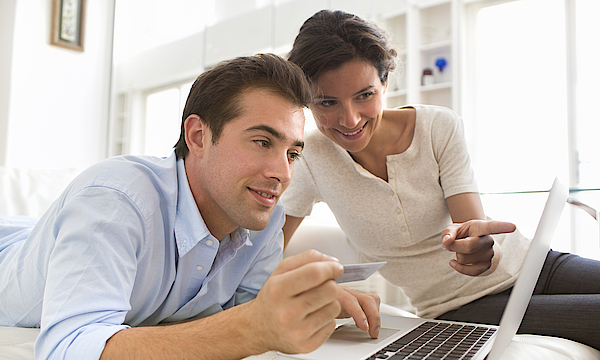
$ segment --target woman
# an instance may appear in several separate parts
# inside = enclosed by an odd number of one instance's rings
[[[434,106],[417,105],[384,110],[383,103],[389,73],[395,69],[397,56],[383,30],[355,16],[339,11],[323,10],[314,15],[303,24],[288,58],[302,67],[312,83],[316,100],[312,107],[318,129],[306,134],[303,154],[296,167],[292,183],[283,196],[287,217],[284,229],[286,244],[305,216],[309,215],[315,202],[326,201],[350,240],[361,252],[365,261],[388,261],[379,272],[390,282],[401,287],[420,316],[462,321],[498,324],[512,286],[522,265],[529,242],[510,223],[486,221],[465,142],[462,121],[450,110]],[[600,348],[600,337],[591,332],[600,320],[600,263],[573,255],[550,252],[529,310],[520,331],[568,338]],[[546,321],[549,316],[575,317],[581,321],[570,328],[562,326],[558,330]],[[562,306],[566,301],[575,308],[565,311]],[[592,295],[551,296],[555,293]],[[579,271],[583,271],[587,277],[582,284]]]

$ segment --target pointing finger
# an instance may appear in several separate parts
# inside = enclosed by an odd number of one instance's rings
[[[470,227],[469,232],[469,236],[482,236],[496,234],[508,233],[512,232],[516,230],[516,225],[509,222],[499,221],[478,221],[473,223]]]

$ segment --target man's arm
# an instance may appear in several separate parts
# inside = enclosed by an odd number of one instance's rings
[[[381,321],[379,313],[380,299],[378,295],[374,294],[364,293],[344,287],[341,288],[338,299],[342,307],[342,312],[337,316],[340,318],[349,317],[353,318],[357,327],[364,331],[368,331],[372,338],[378,338]],[[283,228],[285,243],[286,246],[304,218],[285,215],[286,220]]]
[[[357,327],[364,331],[368,331],[370,336],[375,339],[378,338],[381,324],[381,320],[379,312],[380,304],[380,297],[375,294],[365,293],[342,286],[339,294],[338,299],[342,307],[342,311],[339,316],[340,318],[349,317],[353,318]]]
[[[340,313],[341,308],[338,299],[339,286],[333,281],[343,273],[343,267],[331,258],[313,250],[283,260],[258,294],[257,298],[251,301],[206,318],[175,325],[131,328],[119,331],[108,340],[100,359],[145,359],[149,358],[170,359],[192,358],[203,359],[236,359],[273,350],[289,353],[303,353],[312,351],[322,344],[331,334],[335,328],[334,318]]]

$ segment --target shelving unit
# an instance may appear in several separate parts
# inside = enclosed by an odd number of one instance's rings
[[[386,107],[395,107],[407,104],[414,104],[418,103],[444,106],[457,110],[458,98],[456,68],[456,37],[457,21],[454,10],[459,0],[415,0],[407,2],[404,12],[374,20],[390,34],[395,45],[400,53],[401,63],[398,70],[390,76],[390,81],[386,98]],[[430,68],[436,81],[432,84],[426,85],[422,84],[423,69]],[[436,66],[437,59],[444,59],[447,64],[442,67]]]

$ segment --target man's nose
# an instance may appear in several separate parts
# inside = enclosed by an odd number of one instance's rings
[[[293,167],[288,155],[287,151],[282,155],[280,154],[273,159],[271,159],[268,169],[268,177],[276,179],[283,184],[287,184],[291,181],[293,174]]]

